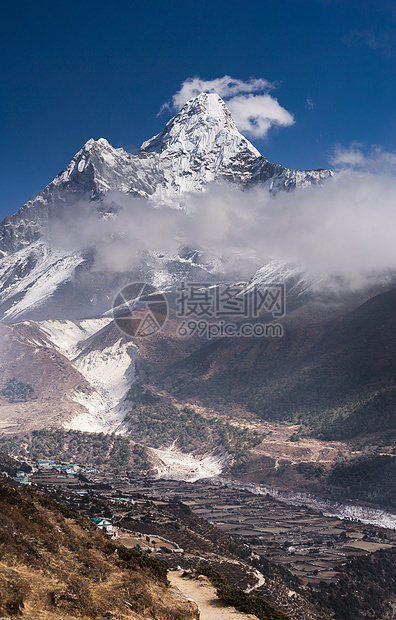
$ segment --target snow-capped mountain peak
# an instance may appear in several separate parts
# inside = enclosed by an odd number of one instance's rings
[[[72,288],[76,289],[77,274],[85,284],[81,284],[84,310],[78,309],[78,316],[89,316],[93,311],[91,301],[95,296],[84,279],[84,269],[89,270],[91,248],[60,255],[46,234],[50,222],[61,214],[64,225],[68,217],[73,218],[75,204],[91,202],[101,214],[102,199],[110,190],[149,200],[157,206],[166,205],[188,208],[190,192],[204,191],[212,182],[225,181],[245,187],[256,184],[264,185],[273,192],[320,183],[331,175],[331,171],[321,170],[305,171],[289,170],[278,164],[272,164],[239,132],[225,103],[216,93],[202,93],[186,103],[180,112],[169,121],[162,132],[143,144],[138,154],[130,154],[122,148],[115,148],[104,138],[88,140],[76,154],[68,166],[34,199],[25,204],[15,215],[9,216],[0,225],[0,318],[13,319],[22,316],[29,316],[38,309],[41,316],[48,318],[48,307],[55,307],[53,314],[58,318],[64,312],[58,299],[68,296],[72,299]],[[148,269],[147,278],[156,282],[165,272],[170,278],[186,271],[180,256],[172,256],[165,267],[156,259]],[[96,290],[96,279],[92,277],[92,290]],[[89,296],[89,304],[84,303]]]
[[[240,182],[250,177],[249,168],[260,155],[256,148],[239,132],[225,103],[217,94],[200,93],[200,95],[188,101],[177,115],[169,121],[162,132],[141,145],[140,153],[157,153],[162,161],[168,181],[166,192],[176,195],[184,191],[197,191],[217,177],[221,177]],[[162,199],[166,198],[162,189],[160,193]]]
[[[126,169],[130,167],[133,160],[133,155],[129,154],[122,148],[115,149],[104,137],[97,140],[91,138],[84,145],[75,155],[66,170],[62,172],[55,178],[53,182],[55,186],[62,186],[66,184],[71,184],[77,192],[79,188],[85,193],[90,192],[93,198],[114,188],[115,183],[121,191],[128,191],[130,187],[126,173]],[[118,175],[122,178],[121,182],[117,182]]]
[[[142,144],[140,152],[156,152],[167,157],[181,149],[198,152],[202,151],[211,152],[215,144],[221,144],[225,147],[234,147],[232,155],[236,154],[235,148],[246,147],[256,157],[261,156],[256,148],[239,132],[225,103],[217,94],[209,93],[201,93],[200,95],[188,101],[177,115],[169,121],[162,132]]]

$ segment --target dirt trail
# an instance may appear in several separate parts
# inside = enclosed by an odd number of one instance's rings
[[[182,577],[183,571],[168,571],[168,578],[172,586],[178,589],[187,597],[196,602],[200,610],[200,620],[257,620],[256,616],[236,611],[233,607],[227,606],[217,597],[215,588],[211,586],[206,578],[192,579]]]

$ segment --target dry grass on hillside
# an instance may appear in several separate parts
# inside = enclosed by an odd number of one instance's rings
[[[196,607],[186,600],[171,593],[166,586],[166,570],[160,562],[133,550],[114,547],[103,534],[83,518],[30,489],[13,489],[0,479],[0,616],[21,616],[27,620],[69,620],[85,618],[97,618],[111,620],[136,620],[151,618],[158,620],[192,620],[198,617]]]

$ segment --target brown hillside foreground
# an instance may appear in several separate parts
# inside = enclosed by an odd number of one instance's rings
[[[216,595],[216,590],[205,576],[201,576],[197,579],[191,579],[187,577],[182,577],[183,571],[168,571],[168,579],[173,587],[178,589],[187,597],[196,602],[200,610],[200,620],[257,620],[256,616],[237,611],[235,608],[225,605]]]
[[[170,591],[166,584],[166,567],[156,560],[137,551],[114,546],[103,533],[89,521],[31,488],[13,488],[0,478],[0,618],[19,617],[24,620],[91,620],[95,618],[119,620],[143,620],[148,617],[157,620],[198,620],[198,611],[195,604]]]

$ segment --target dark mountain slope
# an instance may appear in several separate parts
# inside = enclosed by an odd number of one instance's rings
[[[304,422],[315,434],[328,438],[348,439],[356,436],[396,429],[396,288],[371,299],[353,311],[330,322],[302,329],[286,329],[284,338],[226,338],[204,345],[185,360],[175,364],[162,376],[161,383],[177,395],[191,394],[218,406],[224,399],[228,408],[231,403],[240,403],[266,420],[283,419]]]

